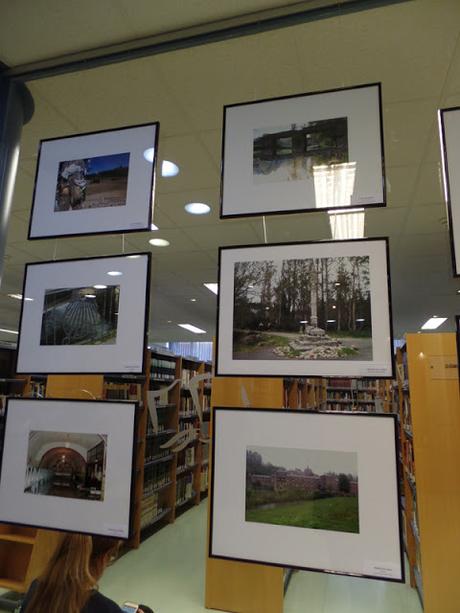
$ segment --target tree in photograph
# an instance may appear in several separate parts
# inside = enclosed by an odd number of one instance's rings
[[[249,344],[253,346],[273,346],[276,354],[291,357],[292,352],[301,352],[300,357],[313,358],[317,357],[336,358],[342,355],[351,355],[359,351],[350,344],[344,349],[342,338],[371,338],[371,322],[369,260],[367,256],[273,260],[258,262],[240,262],[235,265],[234,292],[234,321],[235,341],[239,347]],[[324,351],[317,348],[320,340]],[[313,350],[304,356],[304,352],[309,350]]]

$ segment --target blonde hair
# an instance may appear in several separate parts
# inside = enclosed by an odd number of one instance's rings
[[[78,534],[65,534],[55,551],[43,573],[39,578],[37,587],[25,611],[32,613],[79,613],[90,597],[93,590],[97,588],[97,582],[103,571],[109,557],[116,554],[120,544],[117,540],[100,537],[94,537]]]

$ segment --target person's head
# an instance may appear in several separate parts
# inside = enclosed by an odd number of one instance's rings
[[[101,537],[94,537],[78,534],[64,534],[45,570],[39,579],[39,584],[27,608],[27,612],[40,613],[80,613],[90,595],[111,559],[115,556],[121,543],[117,540]]]

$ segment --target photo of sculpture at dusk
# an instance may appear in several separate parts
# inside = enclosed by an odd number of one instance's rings
[[[246,487],[245,520],[251,522],[353,533],[359,533],[358,468],[358,454],[353,452],[273,447],[261,447],[251,446],[246,449]]]
[[[130,153],[120,153],[89,158],[64,161],[59,164],[58,171],[54,211],[59,212],[122,206],[126,205]]]
[[[303,123],[293,123],[289,125],[263,128],[253,130],[253,180],[255,184],[274,182],[312,179],[315,168],[327,166],[343,165],[349,161],[348,142],[348,121],[346,117],[342,117]]]
[[[369,256],[353,256],[349,257],[248,261],[235,263],[234,272],[233,359],[256,360],[372,360],[372,335]]]

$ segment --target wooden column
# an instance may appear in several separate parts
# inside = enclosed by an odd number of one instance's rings
[[[413,438],[416,474],[417,503],[420,533],[420,540],[425,613],[458,613],[460,605],[459,557],[460,552],[460,403],[456,340],[455,333],[407,334],[407,343],[410,393],[412,409]]]
[[[284,579],[283,568],[208,558],[206,562],[206,582],[205,607],[235,613],[283,613]],[[253,378],[215,377],[212,382],[211,406],[222,406],[239,407],[244,410],[246,397],[249,401],[251,408],[279,408],[283,406],[283,379]],[[209,540],[209,518],[208,520],[208,542]],[[208,502],[208,519],[210,515]],[[209,501],[213,492],[210,491]]]

